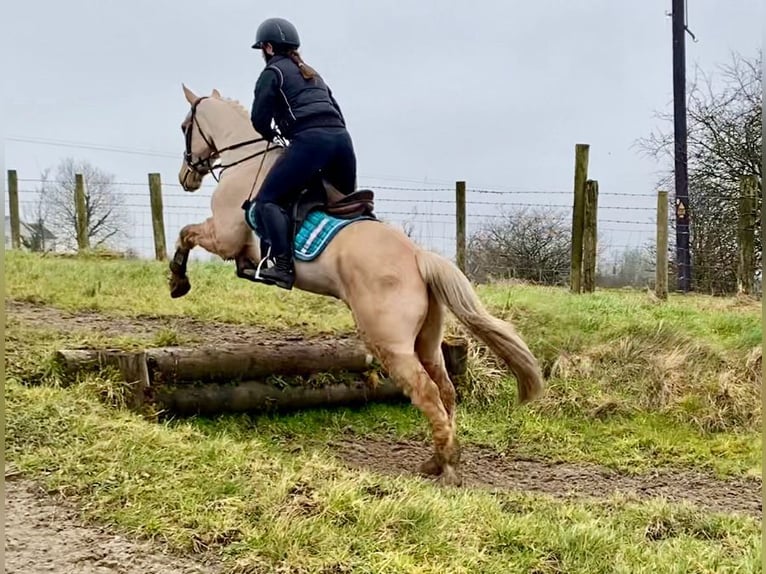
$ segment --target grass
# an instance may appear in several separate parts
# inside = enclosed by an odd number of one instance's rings
[[[165,264],[133,260],[77,260],[10,251],[5,256],[6,295],[12,299],[49,304],[66,310],[92,310],[131,316],[183,316],[234,323],[269,325],[308,333],[347,332],[354,329],[350,313],[342,303],[329,298],[297,291],[287,292],[236,279],[232,264],[208,263],[190,264],[191,292],[184,298],[173,300],[168,296]],[[760,302],[692,295],[672,295],[667,303],[659,304],[642,292],[602,291],[590,295],[574,296],[562,289],[517,285],[511,286],[479,286],[478,291],[487,306],[498,315],[514,322],[538,355],[544,358],[554,358],[560,350],[577,351],[600,342],[608,342],[621,337],[646,334],[662,329],[684,333],[687,337],[703,341],[715,350],[748,350],[761,344]]]
[[[192,421],[156,426],[126,412],[116,412],[98,402],[83,384],[66,390],[46,386],[27,387],[10,380],[5,390],[8,415],[6,454],[22,471],[37,477],[49,490],[82,500],[86,517],[110,523],[127,534],[160,539],[178,552],[218,552],[230,572],[445,572],[625,572],[760,572],[760,522],[746,517],[707,514],[690,507],[660,502],[641,503],[617,497],[596,502],[564,502],[541,496],[465,490],[446,491],[416,479],[388,477],[346,470],[316,448],[294,453],[269,438],[269,432],[229,433],[229,427],[202,429]]]
[[[346,470],[326,455],[327,441],[353,433],[391,438],[428,438],[428,426],[419,412],[408,406],[375,405],[362,409],[316,410],[289,415],[227,416],[150,424],[120,409],[120,387],[106,375],[86,378],[70,388],[61,388],[49,356],[57,348],[74,345],[122,347],[174,344],[189,335],[166,329],[143,335],[127,333],[118,338],[11,320],[6,331],[6,457],[50,488],[82,500],[87,516],[105,521],[129,533],[160,538],[178,551],[220,551],[233,571],[352,572],[760,572],[759,521],[741,517],[712,515],[681,505],[614,498],[597,502],[569,502],[524,494],[442,490],[421,481]],[[720,476],[761,475],[761,338],[760,301],[674,295],[662,305],[641,292],[605,291],[578,297],[556,288],[491,285],[477,289],[490,311],[513,322],[549,374],[548,391],[542,401],[525,409],[515,406],[515,384],[480,347],[471,348],[471,384],[464,388],[458,419],[461,442],[481,444],[519,456],[596,463],[637,475],[664,466],[707,470]],[[232,266],[197,264],[190,266],[193,291],[181,300],[170,300],[164,281],[164,265],[152,262],[61,259],[7,251],[5,261],[6,296],[68,309],[126,316],[180,316],[276,328],[307,334],[350,332],[354,328],[349,311],[337,301],[308,294],[265,288],[235,278]]]
[[[188,296],[175,300],[169,297],[166,279],[168,266],[151,261],[56,258],[9,251],[5,259],[5,283],[7,296],[18,300],[50,304],[65,310],[98,311],[127,316],[183,316],[212,321],[273,326],[309,334],[316,334],[353,331],[353,320],[344,305],[332,299],[311,294],[271,290],[267,287],[236,278],[233,264],[227,265],[216,263],[190,264],[189,271],[192,289]]]

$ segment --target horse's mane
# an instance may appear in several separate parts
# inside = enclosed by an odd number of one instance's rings
[[[250,119],[250,113],[239,101],[235,99],[222,97],[221,99],[225,102],[233,107],[242,116],[249,121]]]
[[[247,123],[252,128],[251,120],[250,111],[241,104],[238,100],[231,98],[220,96],[219,101],[223,102],[229,106],[241,116]],[[276,153],[282,153],[276,150],[275,149]]]

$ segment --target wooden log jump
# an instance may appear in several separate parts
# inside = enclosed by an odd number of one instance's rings
[[[137,352],[108,349],[66,349],[58,351],[55,358],[64,380],[72,380],[81,373],[109,368],[116,369],[131,390],[125,400],[130,408],[144,412],[154,410],[186,415],[363,404],[369,402],[408,400],[400,389],[388,378],[360,340],[349,340],[284,342],[276,344],[189,348],[179,347],[152,348]],[[442,348],[446,368],[455,383],[459,385],[467,370],[467,344],[463,341],[443,341]],[[300,380],[320,373],[329,375],[326,384]],[[283,384],[273,382],[275,377],[298,377]]]
[[[173,387],[163,386],[156,390],[154,402],[162,406],[165,410],[181,415],[210,415],[226,412],[245,412],[275,410],[281,411],[325,407],[361,405],[371,402],[396,402],[406,400],[404,394],[391,380],[383,379],[374,384],[360,378],[343,382],[335,382],[314,387],[307,385],[293,385],[279,386],[260,381],[243,381],[234,385],[217,384],[177,386]]]

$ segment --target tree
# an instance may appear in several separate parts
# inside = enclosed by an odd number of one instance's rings
[[[467,274],[473,279],[480,282],[500,278],[514,278],[547,284],[560,284],[566,281],[569,269],[571,237],[569,217],[565,211],[546,208],[531,210],[527,208],[504,214],[483,224],[469,237],[467,247]]]
[[[48,180],[49,168],[41,173],[40,184],[36,191],[38,197],[29,209],[25,209],[21,224],[23,228],[20,239],[23,246],[33,252],[43,252],[54,248],[51,239],[55,240],[48,228],[50,206],[47,200],[50,189],[50,184]]]
[[[66,158],[57,166],[54,179],[50,182],[47,192],[47,199],[49,207],[49,220],[65,243],[71,247],[77,246],[77,215],[75,195],[75,174],[82,174],[85,186],[87,233],[91,247],[104,246],[121,238],[127,228],[128,224],[122,196],[117,192],[114,182],[114,176],[99,169],[86,161],[76,161],[71,158]]]
[[[641,247],[625,247],[621,253],[613,253],[611,262],[602,265],[603,272],[599,274],[598,281],[600,286],[610,288],[630,286],[635,287],[643,287],[653,282],[655,278],[655,268],[656,260],[654,244]]]
[[[695,289],[708,292],[733,292],[736,288],[738,200],[740,196],[739,181],[743,175],[756,175],[758,182],[757,205],[759,211],[762,203],[762,54],[760,49],[752,59],[733,53],[729,63],[719,66],[717,77],[710,77],[697,67],[688,90],[687,115],[688,132],[687,139],[691,228],[690,246],[692,258],[692,277]],[[674,140],[672,110],[657,114],[666,127],[654,130],[649,137],[638,140],[639,148],[667,165],[659,186],[672,189]],[[761,233],[759,219],[756,231],[756,252],[757,268],[761,269]]]
[[[415,221],[417,220],[418,212],[417,205],[412,210],[412,215],[401,223],[402,230],[406,236],[414,240],[419,240],[419,237],[416,237],[415,232]]]

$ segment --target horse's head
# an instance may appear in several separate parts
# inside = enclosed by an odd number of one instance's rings
[[[204,115],[199,112],[209,99],[220,99],[220,95],[217,90],[213,90],[211,96],[197,97],[190,89],[183,85],[184,94],[191,107],[181,125],[185,140],[185,149],[183,162],[179,174],[179,182],[185,191],[195,191],[200,188],[203,177],[211,171],[218,154],[210,131],[210,123],[205,121]]]

